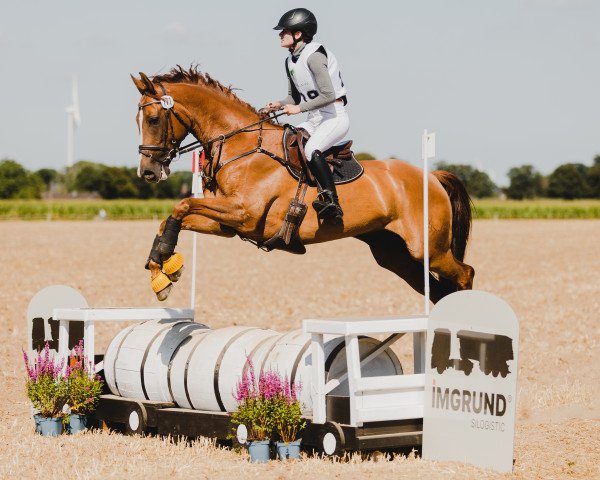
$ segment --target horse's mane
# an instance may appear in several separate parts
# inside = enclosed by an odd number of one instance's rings
[[[249,109],[254,113],[258,115],[258,111],[253,106],[239,98],[233,91],[234,90],[232,86],[227,87],[211,77],[208,73],[199,71],[199,65],[191,65],[189,69],[185,69],[178,64],[167,73],[153,76],[151,81],[161,83],[178,83],[201,84],[213,89],[219,91],[227,97],[232,99]]]

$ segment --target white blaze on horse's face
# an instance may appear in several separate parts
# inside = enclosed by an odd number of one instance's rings
[[[138,113],[138,125],[140,138],[139,143],[141,146],[143,143],[143,109],[140,109]],[[142,178],[141,170],[142,166],[143,155],[140,152],[139,157],[139,162],[138,166],[137,173],[138,178]]]
[[[139,109],[137,119],[140,138],[139,145],[161,145],[160,131],[161,125],[161,107],[157,105],[150,105]],[[162,164],[156,157],[162,153],[154,151],[140,151],[137,173],[138,177],[144,179],[149,182],[156,183],[166,180],[171,172],[168,166]],[[144,97],[141,98],[140,104],[144,102]]]

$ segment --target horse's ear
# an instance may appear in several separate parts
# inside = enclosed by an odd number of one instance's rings
[[[143,95],[147,94],[154,95],[156,94],[156,90],[152,82],[144,73],[140,72],[141,79],[138,79],[132,75],[130,75],[132,80],[139,92]]]
[[[140,94],[144,95],[146,92],[146,87],[144,83],[140,80],[135,77],[131,74],[130,75],[132,80],[134,84],[140,93]]]
[[[143,72],[139,72],[140,74],[141,80],[144,84],[146,87],[146,92],[152,95],[156,95],[156,91],[155,87],[153,83]]]

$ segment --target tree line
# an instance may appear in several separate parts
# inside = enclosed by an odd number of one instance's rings
[[[191,172],[173,172],[166,181],[155,184],[150,184],[139,178],[135,167],[115,167],[87,161],[80,161],[62,171],[45,167],[36,171],[29,171],[17,162],[10,159],[0,160],[0,199],[14,198],[18,199],[39,198],[49,193],[55,196],[67,197],[88,196],[98,196],[104,199],[122,199],[135,198],[139,199],[160,198],[181,198],[189,195],[193,178]]]
[[[435,169],[448,171],[458,176],[465,185],[470,197],[481,198],[493,197],[504,193],[508,198],[517,200],[543,197],[569,199],[592,198],[600,198],[600,155],[596,155],[591,166],[578,163],[568,163],[558,166],[553,172],[546,176],[537,171],[533,165],[527,164],[511,168],[507,173],[510,183],[508,187],[500,188],[492,181],[488,174],[467,164],[452,164],[441,161],[435,164]],[[357,158],[363,160],[374,159],[374,157],[367,153],[357,154]]]
[[[136,167],[115,167],[87,161],[80,161],[63,171],[47,168],[31,172],[14,160],[5,159],[0,161],[0,199],[17,198],[17,199],[40,198],[49,192],[61,196],[95,195],[105,199],[130,198],[146,199],[153,198],[180,198],[189,195],[191,188],[192,176],[191,172],[173,172],[166,181],[155,184],[149,184],[137,177]],[[510,183],[508,187],[501,188],[496,185],[485,172],[466,164],[452,164],[442,161],[435,164],[435,169],[446,170],[458,176],[465,185],[470,196],[476,198],[494,197],[503,194],[512,199],[526,199],[540,197],[571,199],[588,198],[600,198],[600,155],[596,155],[591,166],[578,163],[568,163],[561,165],[548,175],[543,175],[531,165],[527,164],[511,168],[507,173]],[[371,154],[363,152],[356,155],[359,160],[375,159]]]

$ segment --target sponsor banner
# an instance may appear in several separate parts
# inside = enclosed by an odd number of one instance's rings
[[[517,316],[506,302],[490,293],[479,291],[461,291],[447,296],[435,305],[430,314],[427,337],[426,373],[423,436],[423,459],[459,461],[504,472],[512,472],[515,422],[518,361],[518,346],[519,328]]]

